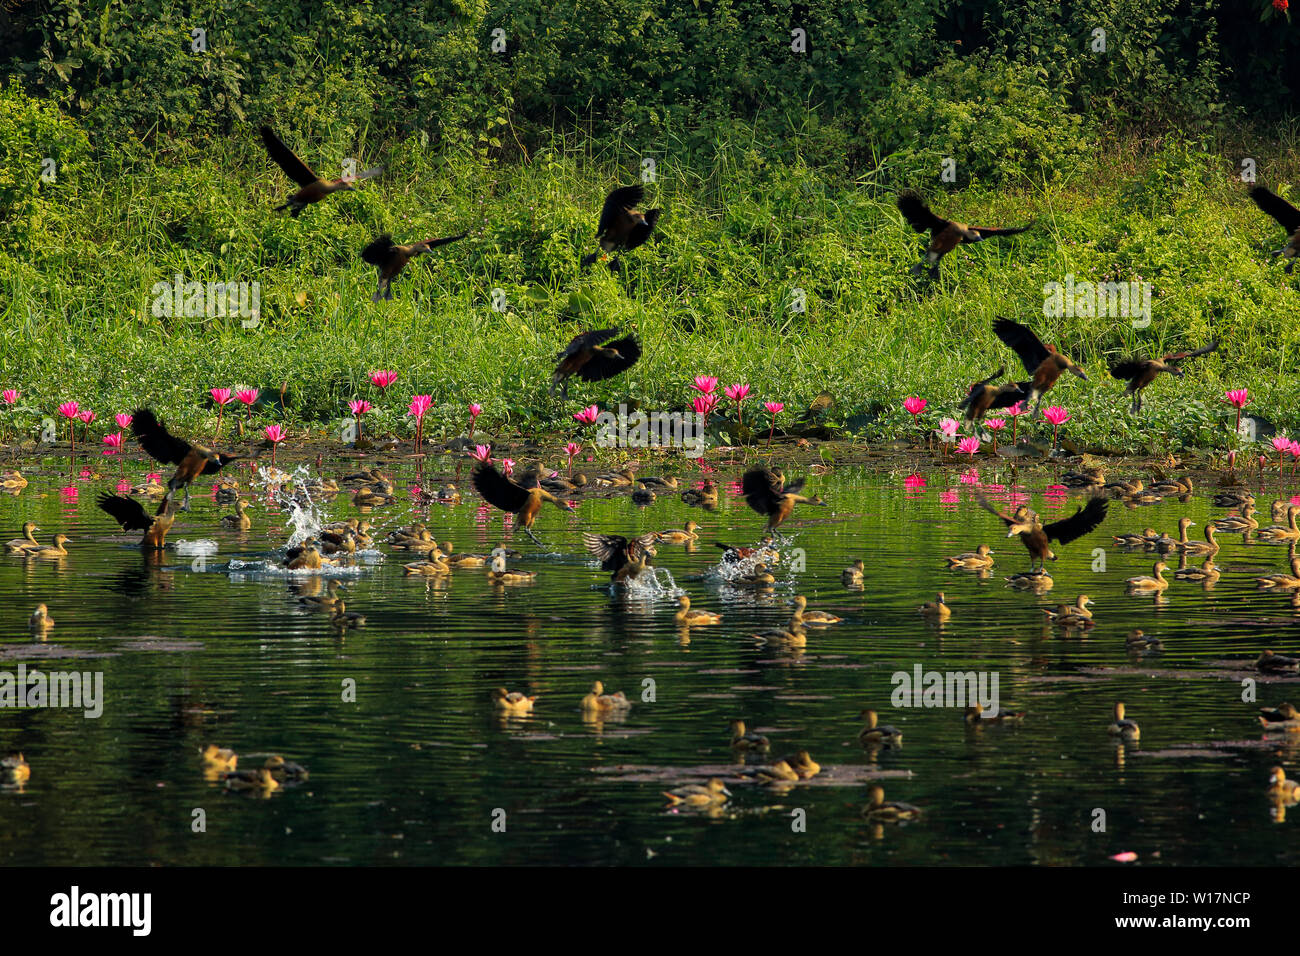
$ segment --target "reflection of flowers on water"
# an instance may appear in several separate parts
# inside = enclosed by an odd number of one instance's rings
[[[950,488],[940,492],[940,503],[944,505],[956,505],[959,500],[958,488]]]
[[[62,499],[69,502],[77,502],[79,495],[79,489],[75,486],[70,485],[60,489],[60,494]]]
[[[972,468],[960,475],[959,480],[965,484],[979,484],[979,474],[977,469]]]

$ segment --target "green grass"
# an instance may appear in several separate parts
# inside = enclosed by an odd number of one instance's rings
[[[599,267],[580,274],[577,259],[592,249],[596,213],[608,187],[634,178],[641,157],[630,143],[557,138],[523,162],[491,163],[471,153],[434,153],[415,139],[374,147],[361,161],[386,165],[384,176],[310,208],[297,221],[270,211],[290,190],[252,135],[212,153],[182,144],[115,173],[91,157],[41,193],[25,220],[0,233],[0,387],[22,389],[19,406],[0,409],[0,434],[32,435],[62,400],[77,399],[105,421],[146,402],[183,428],[210,430],[216,415],[205,393],[213,386],[287,387],[290,407],[258,418],[335,434],[352,396],[377,401],[371,427],[407,435],[406,397],[427,392],[436,400],[425,434],[456,435],[472,400],[485,406],[480,428],[491,433],[564,436],[582,405],[636,399],[646,408],[684,408],[698,372],[754,385],[745,418],[757,422],[768,398],[797,411],[824,389],[836,397],[830,418],[867,442],[901,435],[911,424],[899,403],[910,394],[929,399],[931,420],[952,411],[969,384],[1004,363],[1017,379],[1021,372],[988,328],[995,315],[1017,316],[1084,363],[1091,381],[1065,380],[1051,396],[1074,416],[1062,435],[1125,452],[1225,445],[1225,387],[1249,387],[1253,410],[1288,430],[1300,430],[1300,384],[1292,374],[1300,336],[1296,285],[1265,252],[1283,244],[1282,232],[1250,204],[1229,160],[1174,145],[1154,152],[1123,143],[1107,145],[1056,182],[999,191],[925,189],[941,212],[980,224],[1038,223],[1025,235],[949,254],[939,283],[919,283],[908,273],[924,246],[893,209],[893,190],[859,171],[804,163],[797,134],[780,142],[754,137],[718,142],[706,157],[665,144],[649,198],[666,209],[657,241],[627,256],[621,280]],[[579,330],[634,325],[646,350],[638,366],[611,383],[573,383],[566,404],[546,397],[552,356]],[[1152,325],[1137,331],[1127,319],[1043,318],[1043,286],[1071,272],[1078,280],[1149,280],[1155,284]],[[244,330],[238,319],[154,318],[149,289],[179,272],[194,281],[260,281],[264,310],[260,328]],[[1157,351],[1202,345],[1216,332],[1222,351],[1190,364],[1185,380],[1163,378],[1149,390],[1140,422],[1103,366],[1126,350]],[[395,282],[393,303],[371,304],[375,275],[357,253],[381,229],[403,241],[467,229],[472,236],[416,264]],[[1296,167],[1293,154],[1260,158],[1260,179],[1276,189]],[[374,368],[395,368],[402,376],[380,403],[366,376]],[[335,162],[330,143],[290,143],[323,170]],[[806,291],[806,313],[785,308],[795,287]],[[492,310],[492,290],[500,288],[511,305],[505,313]],[[40,164],[18,144],[15,162]]]

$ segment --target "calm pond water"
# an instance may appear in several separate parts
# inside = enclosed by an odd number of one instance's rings
[[[549,552],[507,529],[471,492],[459,506],[416,509],[409,498],[410,464],[398,465],[399,504],[371,512],[380,533],[420,516],[460,550],[483,551],[504,540],[525,554],[512,565],[540,573],[532,586],[492,587],[481,570],[458,570],[442,586],[402,575],[404,556],[380,542],[370,564],[341,571],[348,609],[368,615],[368,627],[340,636],[296,599],[321,581],[272,569],[293,527],[286,510],[259,489],[248,534],[220,529],[217,516],[232,511],[199,489],[154,563],[93,504],[117,477],[71,481],[50,463],[19,496],[0,495],[4,541],[27,519],[72,538],[67,559],[43,562],[0,555],[0,671],[28,666],[103,671],[106,701],[100,719],[53,709],[0,711],[0,752],[23,750],[33,770],[26,788],[0,790],[0,859],[9,864],[1104,864],[1113,853],[1135,851],[1143,864],[1300,864],[1300,808],[1279,823],[1265,794],[1270,766],[1295,767],[1300,734],[1263,739],[1255,709],[1300,696],[1292,680],[1260,679],[1257,702],[1243,704],[1241,684],[1263,646],[1294,653],[1298,621],[1287,595],[1260,594],[1251,572],[1285,570],[1287,548],[1223,537],[1222,578],[1212,590],[1178,580],[1162,603],[1124,595],[1124,578],[1150,571],[1151,554],[1117,551],[1109,534],[1152,526],[1171,532],[1183,514],[1202,524],[1216,513],[1207,493],[1131,510],[1114,502],[1102,530],[1058,550],[1054,590],[1043,596],[1007,589],[1003,577],[1028,567],[1027,553],[973,498],[959,471],[927,473],[925,486],[842,470],[810,482],[831,507],[801,509],[782,529],[784,559],[803,551],[805,570],[782,569],[770,595],[738,591],[704,575],[719,565],[714,540],[751,544],[763,525],[731,488],[715,513],[685,507],[674,494],[640,510],[626,496],[586,499],[569,515],[547,506],[536,527]],[[727,724],[735,716],[771,737],[774,756],[806,748],[826,768],[820,777],[781,791],[729,777],[732,799],[719,814],[668,810],[660,791],[735,768]],[[1002,703],[1030,712],[1022,726],[966,729],[960,709],[891,707],[891,674],[924,670],[997,672]],[[701,547],[659,546],[660,588],[616,596],[582,549],[582,531],[633,533],[679,527],[691,517],[702,524]],[[205,779],[197,751],[211,741],[237,750],[248,768],[274,752],[307,766],[311,779],[259,800]],[[811,633],[802,654],[756,643],[749,634],[784,623],[796,592],[846,621]],[[880,776],[887,798],[921,806],[924,818],[905,825],[872,825],[861,818],[870,777]],[[625,721],[584,722],[578,702],[595,678],[635,701]],[[1071,602],[1081,591],[1093,596],[1097,626],[1084,634],[1046,627],[1040,607]],[[900,749],[869,751],[856,740],[864,706],[905,731]],[[702,608],[722,612],[724,624],[679,634],[672,580]],[[1072,511],[1080,496],[1043,481],[1020,490],[1047,519]],[[539,696],[533,717],[502,722],[488,696],[498,684]],[[988,579],[943,568],[943,555],[991,544],[998,564]],[[1141,746],[1119,747],[1105,732],[1118,699],[1142,726]],[[944,589],[954,614],[941,630],[922,621],[915,608]],[[1139,659],[1125,651],[1125,635],[1136,626],[1164,641],[1164,653]],[[28,635],[26,618],[43,601],[57,624],[42,643]],[[844,588],[839,572],[858,556],[869,564],[865,591]],[[1006,502],[1008,473],[984,469],[985,491]],[[321,506],[327,518],[357,515],[347,492]],[[206,811],[207,833],[192,832],[195,808]],[[1106,811],[1106,832],[1093,832],[1096,808]],[[344,681],[356,681],[356,702],[343,701]],[[1104,548],[1106,571],[1095,571],[1093,548]]]

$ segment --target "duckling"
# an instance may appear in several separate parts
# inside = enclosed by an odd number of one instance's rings
[[[1152,576],[1136,576],[1126,579],[1125,583],[1129,593],[1144,592],[1162,592],[1168,588],[1169,582],[1162,576],[1168,565],[1163,561],[1158,561],[1153,565]]]
[[[731,795],[720,778],[708,779],[706,785],[688,784],[663,793],[672,806],[684,804],[689,807],[698,808],[724,803]]]
[[[966,570],[980,570],[992,568],[994,564],[993,552],[987,544],[980,544],[974,552],[968,552],[945,558],[948,568],[958,568]]]
[[[1232,533],[1248,533],[1259,528],[1259,523],[1253,516],[1257,509],[1251,504],[1244,504],[1236,514],[1231,513],[1217,520],[1219,530]]]
[[[1276,708],[1261,707],[1259,719],[1262,726],[1268,729],[1300,729],[1300,712],[1291,704],[1284,702]]]
[[[727,583],[735,587],[742,587],[758,589],[768,589],[774,586],[776,578],[768,572],[767,564],[761,563],[755,564],[751,573],[741,575],[727,580]]]
[[[691,602],[688,596],[683,595],[677,600],[680,608],[674,616],[678,624],[690,626],[702,626],[718,624],[722,621],[721,615],[713,612],[691,609]]]
[[[1084,628],[1094,626],[1092,613],[1088,606],[1094,603],[1088,595],[1082,594],[1077,597],[1075,605],[1060,605],[1055,610],[1044,608],[1043,612],[1051,622],[1064,627],[1080,627]]]
[[[527,696],[520,692],[509,692],[505,687],[498,687],[493,691],[494,703],[494,708],[497,712],[508,715],[519,716],[531,713],[537,696]]]
[[[54,626],[54,620],[49,616],[46,604],[42,603],[37,605],[29,618],[29,630],[34,633],[41,634]]]
[[[1148,489],[1165,496],[1181,496],[1189,494],[1193,491],[1193,482],[1191,476],[1180,479],[1172,479],[1155,482]]]
[[[976,726],[983,726],[990,723],[1009,724],[1022,723],[1028,712],[999,709],[997,714],[986,714],[982,704],[976,702],[965,710],[964,718],[967,723]]]
[[[493,551],[491,568],[487,573],[487,577],[490,583],[505,584],[527,583],[536,580],[538,572],[530,571],[507,570],[505,555],[501,548]]]
[[[201,753],[202,759],[205,764],[216,769],[232,771],[237,769],[238,756],[236,752],[231,749],[221,748],[214,744],[208,744]]]
[[[222,527],[233,530],[244,531],[250,530],[252,523],[251,519],[246,513],[250,503],[243,499],[239,499],[236,504],[236,513],[232,515],[226,515],[222,517],[220,522]]]
[[[67,556],[68,552],[64,545],[72,540],[63,534],[55,534],[53,543],[29,549],[22,553],[26,556],[53,559],[59,559]]]
[[[1262,652],[1255,665],[1257,670],[1266,673],[1294,673],[1300,670],[1300,659],[1276,654],[1271,650],[1267,649]]]
[[[1292,557],[1291,562],[1291,574],[1277,573],[1260,577],[1256,579],[1258,586],[1262,589],[1268,589],[1272,588],[1288,590],[1300,589],[1300,557]]]
[[[935,601],[922,604],[918,608],[919,613],[924,617],[935,620],[948,620],[951,615],[951,609],[947,604],[944,592],[938,592]]]
[[[1199,581],[1207,585],[1212,585],[1219,580],[1221,572],[1210,556],[1206,560],[1201,567],[1189,567],[1176,569],[1174,573],[1176,578],[1183,580]]]
[[[693,520],[688,520],[683,529],[672,529],[664,531],[658,533],[658,541],[674,544],[683,544],[695,542],[700,538],[697,532],[699,525]]]
[[[1287,779],[1283,767],[1275,766],[1271,771],[1268,793],[1270,797],[1285,800],[1289,802],[1300,799],[1300,783]]]
[[[1226,490],[1216,493],[1212,500],[1215,507],[1238,508],[1247,504],[1253,505],[1257,499],[1252,493],[1242,490]]]
[[[643,483],[639,483],[637,487],[631,494],[631,499],[634,504],[643,507],[653,504],[657,497],[654,491],[649,488]]]
[[[716,484],[710,480],[706,480],[700,489],[688,489],[682,492],[680,497],[683,502],[689,505],[707,509],[717,508],[718,498]]]
[[[1260,539],[1272,541],[1292,541],[1300,539],[1300,530],[1297,526],[1297,516],[1300,512],[1300,506],[1291,505],[1286,508],[1286,525],[1276,524],[1260,530],[1257,535]]]
[[[821,625],[830,625],[842,622],[842,618],[824,611],[816,610],[806,611],[807,599],[801,595],[794,598],[794,611],[792,619],[806,624]]]
[[[844,584],[849,587],[859,588],[863,586],[864,580],[864,561],[858,558],[847,568],[843,570],[841,577]]]
[[[1155,549],[1162,554],[1178,550],[1186,546],[1190,543],[1187,536],[1188,527],[1195,523],[1189,518],[1183,517],[1178,520],[1178,531],[1179,535],[1177,539],[1167,536],[1163,536],[1156,542]]]
[[[1218,529],[1216,521],[1210,521],[1205,524],[1204,532],[1205,542],[1190,541],[1179,545],[1177,550],[1188,555],[1202,555],[1211,556],[1217,554],[1220,548],[1215,538]]]
[[[1007,586],[1016,589],[1033,591],[1037,593],[1043,593],[1054,588],[1054,580],[1048,573],[1041,569],[1015,573],[1006,578]]]
[[[626,711],[631,708],[631,703],[621,691],[611,695],[604,693],[603,683],[597,679],[592,685],[590,692],[581,699],[581,708],[585,714],[607,714]]]
[[[330,611],[343,600],[339,597],[338,590],[342,585],[342,581],[335,579],[330,579],[327,583],[328,594],[324,595],[315,595],[299,597],[297,603],[319,610]]]
[[[279,788],[280,784],[269,770],[264,767],[256,770],[237,771],[227,776],[225,780],[227,789],[241,791],[250,791],[257,790],[266,794]]]
[[[738,719],[730,721],[731,738],[730,745],[733,750],[748,751],[760,751],[765,752],[769,750],[770,744],[768,738],[755,732],[747,732],[744,721]]]
[[[24,756],[21,752],[12,753],[0,760],[0,782],[11,785],[20,785],[28,781],[31,775],[31,769]]]
[[[1137,723],[1125,717],[1125,705],[1121,702],[1116,702],[1113,709],[1114,721],[1108,728],[1108,734],[1118,736],[1128,740],[1137,740],[1140,736],[1140,730]]]
[[[1125,643],[1126,650],[1130,653],[1147,654],[1160,652],[1164,650],[1164,645],[1160,639],[1146,636],[1141,629],[1135,629],[1126,636]]]
[[[322,558],[314,538],[309,538],[298,548],[291,549],[287,552],[284,567],[291,570],[319,570],[323,565]]]
[[[872,709],[863,709],[859,716],[866,721],[866,725],[858,732],[858,740],[866,744],[878,744],[897,745],[901,744],[903,735],[901,729],[888,725],[878,725],[878,714]]]
[[[1160,538],[1155,529],[1148,527],[1140,533],[1123,533],[1112,536],[1113,542],[1122,547],[1145,547]]]
[[[332,608],[330,614],[330,623],[336,630],[353,629],[365,626],[367,617],[359,613],[346,611],[346,603],[340,599]]]
[[[17,470],[6,470],[0,478],[0,488],[9,491],[20,491],[27,486],[28,482],[26,478]]]
[[[821,769],[821,765],[814,761],[807,750],[801,750],[797,754],[783,758],[783,762],[794,770],[799,779],[810,779],[818,774]]]
[[[922,815],[922,811],[917,807],[906,803],[885,801],[883,788],[878,785],[874,785],[868,790],[869,802],[862,812],[863,816],[870,820],[883,823],[888,822],[901,822],[913,820]]]
[[[268,757],[264,763],[263,768],[270,773],[277,782],[294,781],[300,782],[309,779],[309,774],[305,767],[295,762],[285,760],[281,755],[276,754]]]
[[[4,546],[5,552],[11,554],[21,554],[43,546],[34,538],[34,532],[41,529],[32,521],[26,521],[22,527],[22,537],[8,541]]]

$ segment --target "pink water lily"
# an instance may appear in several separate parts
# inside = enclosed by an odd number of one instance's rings
[[[474,451],[469,453],[471,457],[478,461],[486,464],[491,461],[491,445],[477,445]]]
[[[133,421],[133,415],[129,413],[117,413],[115,416],[115,421],[119,428],[126,429],[130,427]]]
[[[738,383],[724,387],[724,396],[735,403],[737,408],[738,423],[743,425],[743,413],[742,404],[750,392],[751,388],[749,384],[741,383]]]
[[[121,449],[123,441],[123,436],[121,432],[117,432],[104,435],[102,440],[104,444],[108,446],[105,454],[114,454]]]
[[[599,409],[597,405],[592,405],[581,410],[573,415],[574,420],[582,424],[593,424],[597,419],[599,415]]]
[[[914,417],[919,416],[926,408],[928,404],[928,400],[918,397],[909,397],[904,400],[903,405],[904,409]]]
[[[482,406],[477,403],[470,403],[468,407],[470,418],[468,437],[472,439],[475,429],[477,419],[482,412]]]
[[[926,479],[921,475],[913,473],[908,475],[904,480],[904,487],[910,489],[918,489],[926,487]]]
[[[5,389],[0,395],[4,402],[11,405],[16,403],[21,396],[21,392],[15,389]]]
[[[398,374],[396,371],[388,370],[379,370],[368,373],[372,384],[381,389],[384,390],[396,381]]]
[[[506,476],[510,476],[513,472],[515,463],[513,459],[506,458],[502,460],[502,471]]]
[[[84,409],[79,412],[77,417],[85,424],[89,424],[95,420],[96,415],[91,409]]]
[[[771,414],[771,422],[767,444],[769,452],[774,432],[775,422],[776,417],[784,408],[784,404],[779,402],[769,401],[764,403],[764,408]]]
[[[285,440],[286,434],[282,426],[274,424],[266,427],[264,431],[265,436],[272,444],[272,467],[275,467],[275,463],[276,449],[279,443]]]
[[[230,403],[233,399],[233,391],[228,388],[223,388],[217,387],[209,390],[211,396],[214,402],[219,406],[224,406]]]
[[[252,388],[250,389],[241,389],[236,392],[236,396],[237,400],[250,407],[257,402],[260,393],[259,389]]]
[[[349,400],[348,406],[351,413],[357,417],[363,416],[372,410],[372,405],[366,400],[359,399]]]
[[[415,446],[418,451],[422,446],[423,440],[422,436],[423,424],[423,418],[432,406],[433,402],[431,395],[413,395],[408,408],[408,414],[416,418],[416,429]]]
[[[1059,406],[1049,406],[1043,410],[1043,415],[1046,420],[1053,425],[1053,430],[1052,449],[1055,450],[1057,441],[1057,437],[1059,430],[1059,426],[1069,420],[1070,416],[1064,408]]]
[[[1248,389],[1230,389],[1225,391],[1225,399],[1236,409],[1234,431],[1236,435],[1240,436],[1241,409],[1249,402]]]
[[[564,449],[568,458],[568,477],[572,480],[572,469],[574,457],[581,451],[582,447],[579,443],[570,442],[566,444]]]
[[[957,452],[967,454],[973,457],[979,450],[980,446],[980,440],[972,436],[961,439],[957,446]]]
[[[993,418],[984,420],[984,426],[993,433],[993,449],[995,453],[997,449],[997,433],[1005,429],[1006,423],[1004,419],[998,418]]]
[[[706,395],[711,395],[714,391],[718,383],[718,379],[716,377],[704,375],[697,375],[690,387]]]
[[[1283,454],[1290,452],[1291,440],[1283,435],[1277,435],[1272,440],[1272,445],[1279,455],[1279,472],[1283,467]]]
[[[75,401],[70,401],[62,403],[58,406],[58,410],[61,415],[68,419],[74,419],[78,417],[79,411],[79,404]]]
[[[719,400],[716,395],[709,394],[705,394],[696,397],[692,402],[692,409],[696,414],[705,416],[706,418],[716,410]]]

